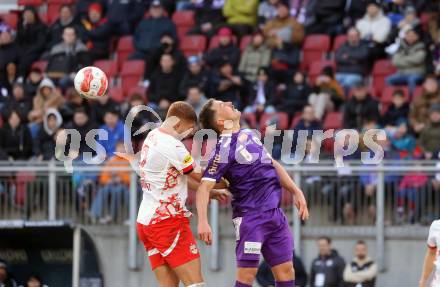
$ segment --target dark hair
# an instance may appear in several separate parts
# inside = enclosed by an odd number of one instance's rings
[[[213,102],[214,104],[214,99],[209,99],[202,108],[200,113],[199,116],[199,121],[202,127],[202,128],[214,130],[217,134],[221,134],[217,127],[215,119],[216,113],[212,108]]]
[[[72,14],[73,17],[74,11],[72,6],[68,4],[64,4],[60,6],[59,11],[60,11],[64,8],[68,8]]]
[[[23,9],[22,18],[25,11],[29,11],[32,12],[35,18],[35,22],[37,23],[41,22],[41,20],[39,14],[37,12],[36,8],[32,6],[26,6],[24,10]]]
[[[130,98],[130,102],[135,101],[140,101],[144,102],[144,98],[140,93],[134,92],[136,93],[131,94]]]
[[[194,109],[189,103],[182,101],[177,101],[170,105],[166,117],[167,118],[174,116],[182,120],[189,121],[197,122],[197,116]]]
[[[34,279],[38,281],[40,281],[38,282],[42,285],[43,284],[43,280],[42,279],[39,275],[35,274],[33,274],[29,276],[26,281],[26,286],[28,286],[28,282],[29,280]]]
[[[318,239],[318,241],[323,240],[327,241],[328,244],[331,244],[332,243],[332,239],[330,237],[326,236],[320,236]]]
[[[78,113],[82,113],[88,115],[86,110],[84,109],[86,108],[80,107],[78,108],[76,108],[74,112],[75,114]]]
[[[401,89],[395,89],[392,94],[393,96],[397,96],[404,97],[404,95],[405,95],[403,90]]]
[[[362,245],[366,246],[367,245],[365,241],[363,240],[358,240],[356,243],[356,245]]]
[[[334,77],[334,70],[332,66],[328,65],[324,67],[323,68],[321,73],[324,75],[326,75],[333,79]]]
[[[257,71],[257,75],[258,75],[262,72],[264,72],[265,75],[268,75],[269,73],[269,71],[267,67],[259,67]]]

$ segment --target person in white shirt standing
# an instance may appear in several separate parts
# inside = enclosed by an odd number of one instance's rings
[[[427,250],[424,262],[422,274],[419,283],[419,287],[426,287],[428,286],[433,287],[440,286],[440,224],[440,220],[435,220],[431,225],[427,242]],[[435,272],[432,280],[431,285],[427,285],[430,276],[433,271]]]
[[[195,166],[194,160],[181,141],[184,135],[191,134],[197,121],[197,117],[192,106],[184,102],[175,102],[169,108],[165,122],[158,128],[150,132],[143,143],[139,165],[141,186],[143,190],[143,198],[139,210],[137,221],[138,236],[143,243],[148,254],[151,266],[157,278],[160,287],[178,287],[181,280],[186,287],[205,287],[201,271],[200,257],[196,242],[190,228],[189,221],[191,214],[185,207],[188,185],[194,189],[198,188],[196,183],[201,181],[201,173],[194,172]],[[227,194],[218,190],[210,197],[222,198]],[[224,183],[220,183],[217,188],[225,187]],[[187,179],[187,175],[192,179]]]

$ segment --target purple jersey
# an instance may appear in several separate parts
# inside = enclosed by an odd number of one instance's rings
[[[203,176],[203,180],[214,180],[218,183],[222,177],[229,181],[230,185],[229,189],[233,196],[232,201],[233,217],[242,216],[251,212],[261,212],[279,207],[281,199],[282,190],[276,170],[272,164],[272,160],[259,139],[255,135],[251,130],[241,130],[237,133],[221,135],[220,139],[217,144],[213,155],[209,161]]]

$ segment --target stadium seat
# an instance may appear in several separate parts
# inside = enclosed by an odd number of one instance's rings
[[[109,80],[116,77],[118,72],[118,66],[116,61],[112,60],[98,60],[94,62],[94,66],[95,66],[99,68],[106,74],[109,79]]]
[[[330,60],[319,60],[311,63],[309,69],[308,74],[309,84],[313,86],[315,84],[316,78],[320,75],[323,68],[327,66],[331,66],[334,70],[336,67],[336,65],[334,61]]]
[[[332,52],[335,53],[347,40],[347,36],[345,35],[340,35],[336,36],[333,43]]]
[[[386,86],[384,89],[381,97],[380,100],[381,103],[387,106],[391,104],[392,102],[392,97],[395,90],[402,90],[404,93],[405,102],[410,100],[410,96],[408,87],[406,86]]]
[[[242,53],[246,48],[252,41],[252,36],[250,35],[246,35],[241,38],[240,45],[240,49]]]
[[[303,45],[302,52],[303,57],[301,63],[301,69],[304,71],[308,69],[312,62],[324,59],[326,54],[330,49],[330,38],[328,35],[320,34],[310,35],[306,37]]]
[[[201,35],[189,35],[187,36],[186,36],[181,40],[180,47],[185,56],[197,55],[202,54],[205,50],[207,41],[205,36]]]
[[[124,96],[128,96],[129,91],[132,87],[137,86],[142,79],[144,75],[145,63],[143,60],[130,60],[124,62],[120,73],[121,79],[121,84],[124,95]]]
[[[210,41],[208,51],[213,49],[219,47],[219,39],[220,37],[216,35],[217,36],[213,36]],[[234,36],[232,38],[233,43],[236,44],[237,44],[237,38],[238,37]]]
[[[254,129],[255,129],[257,125],[257,121],[256,116],[254,113],[242,113],[242,120],[244,120],[249,126],[249,128]]]
[[[289,125],[288,118],[288,114],[284,112],[279,112],[275,113],[266,113],[261,116],[260,121],[260,130],[263,135],[268,125],[271,125],[271,121],[273,121],[277,123],[276,128],[279,130],[285,130],[287,129]]]
[[[17,3],[20,6],[31,6],[38,7],[42,5],[44,1],[42,0],[18,0]]]
[[[145,101],[147,94],[147,88],[140,86],[133,86],[128,90],[127,97],[132,97],[130,96],[136,93],[142,95],[144,98]]]
[[[173,14],[172,19],[172,20],[175,24],[177,28],[177,34],[179,39],[182,39],[191,28],[194,27],[195,23],[195,14],[193,11],[187,10],[189,11],[177,11]]]
[[[133,37],[131,36],[124,36],[119,39],[116,50],[118,65],[121,69],[123,63],[126,61],[130,54],[131,55],[135,50],[133,44]]]
[[[302,116],[302,112],[297,112],[294,117],[293,117],[290,125],[290,129],[293,129],[298,123],[301,120]]]
[[[323,125],[324,130],[335,129],[335,130],[340,129],[343,127],[343,114],[340,112],[330,112],[326,114]]]
[[[59,17],[59,11],[62,5],[71,5],[75,3],[77,1],[73,0],[47,0],[47,20],[49,24],[51,24],[55,22]]]
[[[420,19],[420,23],[424,31],[428,31],[429,27],[429,23],[431,15],[430,13],[426,12],[422,13],[421,12]]]
[[[385,85],[385,81],[388,76],[396,72],[396,69],[392,64],[390,60],[383,59],[375,62],[373,68],[372,73],[372,77],[373,81],[372,83],[375,90],[377,96],[380,96],[383,89],[384,89]]]
[[[32,64],[32,68],[38,68],[43,72],[45,72],[48,64],[48,61],[40,60],[38,61],[37,61]]]
[[[7,14],[2,14],[0,15],[0,19],[1,19],[8,25],[14,29],[18,29],[17,28],[19,17],[17,13],[13,13],[11,12]]]
[[[114,101],[118,103],[122,103],[123,102],[125,98],[123,94],[122,87],[114,86],[115,87],[111,87],[108,89],[108,93],[109,97],[113,99]]]

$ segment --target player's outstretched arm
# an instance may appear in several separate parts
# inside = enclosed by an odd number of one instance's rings
[[[211,245],[212,241],[212,232],[208,220],[208,207],[210,195],[210,191],[212,190],[215,185],[215,181],[202,180],[200,185],[196,193],[196,205],[198,217],[198,231],[199,239],[203,241],[208,245]]]
[[[275,168],[280,179],[281,186],[288,191],[294,195],[294,202],[299,212],[299,215],[302,220],[307,220],[309,216],[307,205],[304,195],[300,188],[295,184],[289,175],[281,164],[274,160],[273,159],[273,164]]]
[[[203,175],[203,171],[201,172],[192,171],[192,172],[188,174],[189,177],[194,180],[193,183],[195,182],[200,183],[202,180]],[[213,188],[216,189],[226,189],[228,188],[228,184],[223,178],[220,182],[216,183],[215,184]],[[198,186],[193,189],[197,189]],[[192,190],[192,184],[191,187],[189,186]]]
[[[426,287],[429,277],[433,270],[435,258],[436,256],[436,249],[433,249],[428,247],[427,250],[425,257],[422,273],[419,283],[419,287]]]

